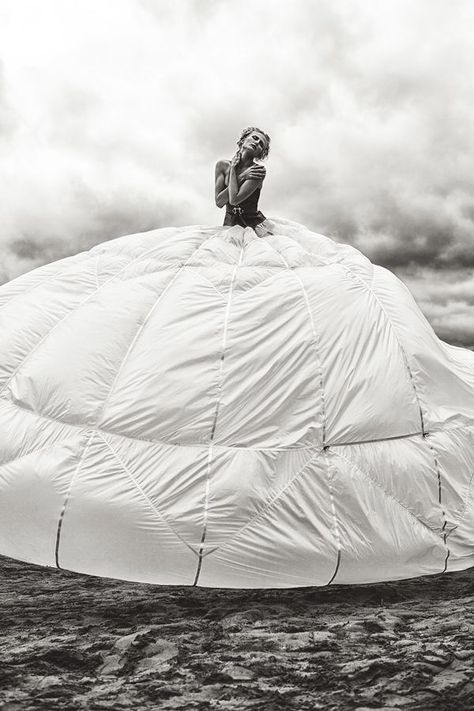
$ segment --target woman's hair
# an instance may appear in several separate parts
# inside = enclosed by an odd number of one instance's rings
[[[243,130],[237,143],[240,149],[246,137],[252,132],[256,131],[262,135],[265,139],[265,144],[260,155],[255,157],[261,160],[265,159],[268,155],[270,148],[270,137],[265,132],[260,129],[256,127],[248,127]]]

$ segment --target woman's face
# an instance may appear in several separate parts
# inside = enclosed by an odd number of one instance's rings
[[[254,131],[247,136],[244,140],[242,144],[242,148],[253,153],[255,157],[258,157],[262,152],[266,144],[266,140],[264,136],[260,133],[258,131]]]

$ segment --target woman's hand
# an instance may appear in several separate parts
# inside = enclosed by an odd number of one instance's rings
[[[266,172],[266,167],[259,165],[252,165],[241,173],[239,177],[242,181],[248,179],[263,180],[265,178]]]

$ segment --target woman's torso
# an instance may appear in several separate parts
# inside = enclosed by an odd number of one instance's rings
[[[229,202],[226,206],[226,213],[224,225],[230,225],[239,224],[245,226],[249,226],[253,227],[267,218],[258,209],[258,202],[261,190],[261,187],[259,187],[237,206],[233,206]],[[230,161],[228,161],[228,165],[226,169],[225,178],[225,185],[228,187],[230,171]],[[239,174],[237,177],[240,188],[241,183]]]

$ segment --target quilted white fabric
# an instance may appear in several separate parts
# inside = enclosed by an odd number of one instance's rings
[[[404,284],[391,271],[373,264],[356,249],[315,233],[296,223],[272,218],[275,233],[259,238],[251,228],[190,226],[155,230],[109,241],[87,251],[34,270],[0,287],[0,553],[21,560],[92,574],[153,583],[247,588],[303,586],[390,580],[464,569],[474,564],[474,353],[439,341]]]

